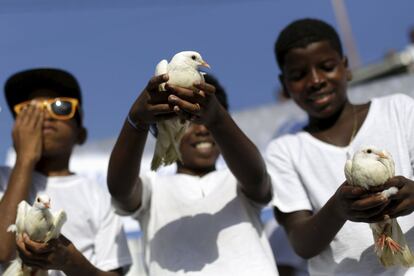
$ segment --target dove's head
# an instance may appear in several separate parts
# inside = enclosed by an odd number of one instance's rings
[[[39,209],[46,209],[50,208],[50,202],[51,200],[49,196],[45,194],[42,194],[37,196],[33,205],[35,207]]]
[[[199,69],[197,68],[202,67],[210,68],[209,64],[205,61],[203,59],[199,53],[195,51],[183,51],[178,53],[172,58],[171,63],[175,63],[176,62],[184,64],[191,67],[195,69]]]
[[[378,161],[387,160],[392,160],[391,154],[385,150],[383,150],[379,149],[374,146],[364,146],[355,154],[354,158],[359,158],[370,159]]]

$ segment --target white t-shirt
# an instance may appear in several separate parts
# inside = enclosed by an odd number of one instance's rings
[[[158,175],[151,172],[142,177],[143,187],[142,207],[132,215],[140,222],[143,233],[145,261],[149,274],[158,276],[169,275],[224,275],[229,276],[278,275],[270,247],[267,239],[264,233],[260,219],[261,206],[252,202],[241,193],[237,186],[237,181],[229,170],[213,171],[202,177],[187,175],[188,174]]]
[[[69,239],[82,254],[93,264],[101,270],[107,271],[123,267],[128,267],[132,262],[122,225],[120,218],[114,212],[110,203],[110,196],[99,184],[79,175],[75,175],[56,177],[47,177],[34,171],[31,189],[28,202],[32,205],[37,193],[44,193],[50,196],[51,200],[51,211],[55,212],[62,209],[67,213],[67,220],[62,229],[62,234]],[[2,168],[0,171],[0,200],[3,195],[6,188],[9,171]],[[48,275],[64,275],[64,273],[50,270]]]
[[[364,145],[372,145],[388,150],[392,155],[395,161],[396,175],[401,175],[413,179],[414,145],[414,100],[406,95],[397,94],[372,100],[368,115],[356,136],[348,147],[339,147],[326,143],[315,138],[308,133],[303,131],[295,135],[287,135],[272,141],[268,147],[267,152],[268,169],[272,179],[274,190],[274,197],[273,204],[283,212],[287,213],[302,210],[310,210],[316,213],[331,198],[341,184],[345,181],[344,168],[348,153],[352,154]],[[394,267],[386,269],[382,267],[374,252],[374,243],[371,231],[368,224],[347,221],[326,250],[319,255],[309,260],[309,272],[314,275],[414,275],[414,268],[410,269]],[[409,247],[414,251],[414,214],[397,218],[406,237]]]

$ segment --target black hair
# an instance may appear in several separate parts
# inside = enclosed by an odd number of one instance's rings
[[[274,46],[274,51],[280,70],[283,71],[284,61],[285,56],[292,48],[303,48],[314,42],[327,41],[331,44],[332,48],[338,52],[341,57],[343,56],[343,52],[341,42],[338,34],[332,26],[322,20],[309,18],[301,19],[292,22],[282,30],[277,39]]]
[[[229,105],[228,103],[227,96],[226,92],[224,88],[220,83],[217,78],[216,78],[210,74],[206,74],[205,76],[204,74],[205,82],[215,86],[216,89],[215,94],[216,97],[222,106],[227,110],[229,109]]]
[[[6,99],[8,105],[13,117],[17,117],[14,111],[14,106],[17,104],[28,100],[30,95],[37,90],[50,90],[58,97],[68,97],[77,99],[79,103],[74,117],[79,126],[82,126],[83,117],[82,106],[82,98],[80,86],[76,78],[70,72],[57,68],[36,68],[18,72],[9,77],[6,82],[4,88]]]

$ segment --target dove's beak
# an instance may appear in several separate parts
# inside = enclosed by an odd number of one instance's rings
[[[203,61],[202,62],[200,66],[205,67],[210,69],[211,68],[209,64],[207,62]]]
[[[50,207],[50,203],[44,203],[45,208],[49,209]]]
[[[379,154],[378,152],[378,156],[381,158],[386,159],[387,157],[384,152],[380,152]]]

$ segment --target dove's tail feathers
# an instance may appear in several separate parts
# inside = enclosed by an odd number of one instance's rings
[[[160,156],[154,155],[151,163],[151,170],[155,171],[160,167],[162,162],[162,158]]]
[[[174,120],[175,119],[164,122],[160,122],[157,124],[158,132],[159,130],[157,139],[153,158],[151,164],[151,170],[155,171],[161,166],[165,166],[170,165],[174,163],[178,160],[182,161],[181,154],[179,148],[182,138],[187,128],[188,128],[189,122],[182,122],[178,119]]]
[[[20,259],[19,258],[15,258],[17,259],[13,260],[6,270],[3,274],[3,276],[30,276],[31,274],[30,268],[29,270],[28,267],[23,266],[23,265]]]
[[[3,276],[48,276],[48,274],[47,270],[35,269],[32,268],[23,264],[20,258],[15,258],[17,259],[13,260],[6,270],[2,275]]]
[[[181,160],[181,155],[178,148],[174,144],[176,143],[173,143],[173,144],[169,146],[165,153],[163,155],[155,153],[152,160],[151,165],[151,170],[155,171],[156,170],[161,166],[166,166],[170,165],[174,163],[178,160]]]
[[[414,266],[414,257],[407,244],[403,233],[396,219],[392,219],[385,223],[376,223],[376,227],[372,227],[375,241],[375,251],[383,266],[387,267],[395,265],[401,265],[405,267],[409,267]],[[377,227],[380,225],[382,227]]]

